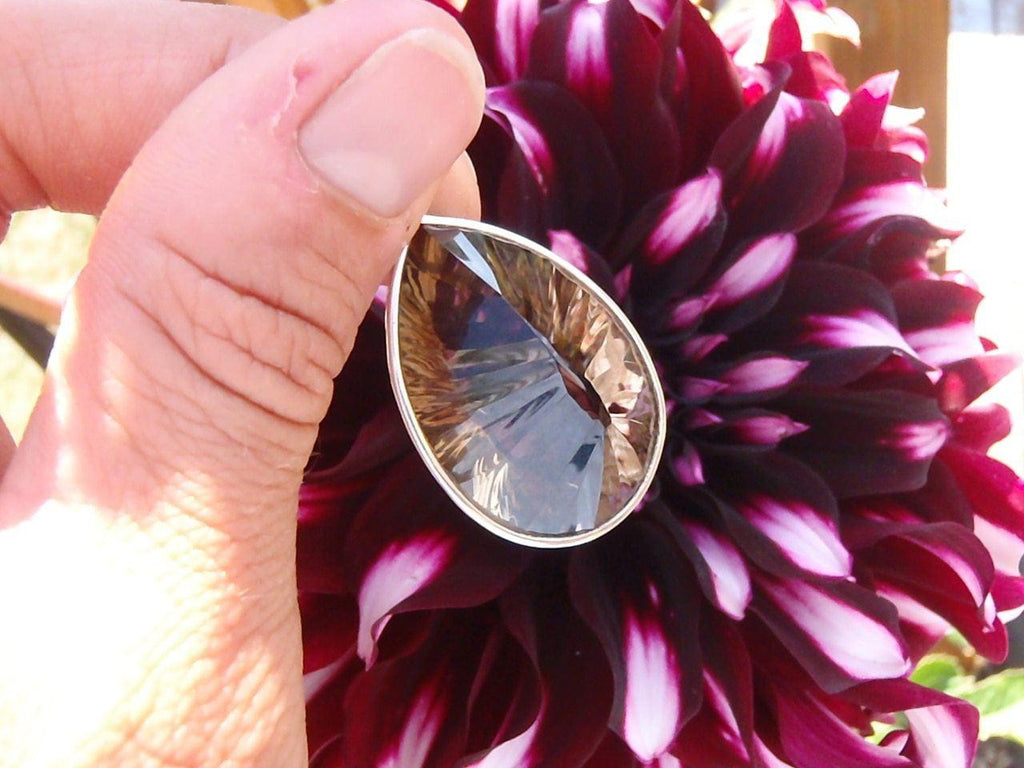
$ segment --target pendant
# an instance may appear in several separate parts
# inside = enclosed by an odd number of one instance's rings
[[[387,347],[392,385],[406,428],[431,473],[459,507],[482,527],[512,542],[540,548],[572,547],[595,539],[620,524],[640,502],[655,476],[665,440],[666,417],[664,396],[652,360],[641,339],[621,310],[590,278],[546,248],[506,230],[474,221],[427,216],[400,258],[391,284],[387,312]]]

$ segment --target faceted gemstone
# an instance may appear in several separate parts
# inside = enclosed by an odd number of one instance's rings
[[[560,262],[511,240],[451,224],[425,223],[411,241],[398,282],[396,327],[399,364],[405,394],[423,440],[419,447],[457,490],[452,497],[499,534],[533,543],[578,537],[605,525],[636,503],[650,481],[650,466],[658,461],[662,439],[664,410],[654,373],[631,328],[610,309],[610,300],[583,284]]]

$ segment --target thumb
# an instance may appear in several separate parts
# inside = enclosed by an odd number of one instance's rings
[[[37,625],[25,645],[45,662],[77,730],[87,710],[153,750],[147,710],[175,712],[177,728],[209,764],[228,759],[234,744],[259,752],[261,735],[292,756],[301,740],[301,690],[294,580],[295,505],[300,476],[360,320],[448,169],[454,165],[480,123],[484,82],[469,42],[450,16],[419,0],[347,0],[284,26],[216,73],[183,102],[143,148],[111,198],[65,316],[40,403],[2,487],[7,523],[23,518],[47,531],[48,563],[61,561],[76,579],[23,605],[48,605],[47,615],[87,615],[73,648],[39,649],[48,633]],[[188,744],[174,742],[176,764],[192,763]],[[23,668],[22,693],[46,696]],[[54,580],[21,576],[38,591]],[[74,689],[86,698],[110,694],[105,704],[75,699]],[[18,567],[44,569],[28,553]],[[241,740],[227,725],[250,729]],[[50,731],[73,738],[60,724]],[[247,714],[229,719],[233,706]],[[262,674],[258,683],[238,679]]]
[[[143,487],[158,488],[201,469],[204,507],[222,509],[222,502],[266,496],[267,487],[293,490],[358,324],[445,173],[454,164],[478,126],[482,107],[482,76],[467,40],[450,17],[417,0],[352,0],[292,23],[217,73],[188,98],[148,142],[114,194],[99,227],[88,266],[76,287],[44,400],[22,448],[31,456],[33,483],[57,445],[80,454],[72,466],[54,466],[52,492],[114,507],[127,490]],[[11,470],[13,485],[30,457],[22,455]]]

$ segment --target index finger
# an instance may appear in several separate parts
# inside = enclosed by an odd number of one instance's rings
[[[0,136],[0,235],[5,229],[10,212],[49,205],[59,209],[98,214],[143,143],[187,94],[228,60],[283,23],[273,16],[235,7],[146,0],[92,0],[86,3],[70,0],[8,0],[0,4]]]

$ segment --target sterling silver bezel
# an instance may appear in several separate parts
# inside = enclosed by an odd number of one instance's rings
[[[653,361],[645,344],[632,324],[613,299],[580,270],[550,250],[526,238],[499,227],[471,220],[429,215],[423,217],[420,224],[460,228],[515,245],[552,262],[555,267],[591,291],[622,325],[636,346],[652,387],[656,423],[652,430],[654,438],[644,476],[634,492],[619,511],[597,527],[584,532],[554,536],[527,533],[504,526],[453,483],[433,452],[415,414],[406,389],[400,358],[398,325],[401,286],[409,245],[404,248],[399,258],[390,284],[385,316],[387,360],[392,388],[402,419],[416,449],[436,481],[458,507],[483,528],[508,541],[535,548],[548,549],[566,548],[581,545],[601,537],[623,522],[642,500],[654,479],[662,456],[667,432],[665,397]]]

